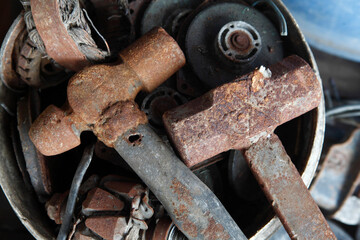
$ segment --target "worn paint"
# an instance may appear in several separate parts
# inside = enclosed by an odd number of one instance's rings
[[[229,235],[225,230],[221,223],[216,222],[212,215],[209,211],[201,214],[201,218],[203,223],[202,225],[196,225],[194,221],[191,217],[190,211],[193,211],[194,200],[193,196],[194,194],[184,185],[176,178],[174,178],[170,187],[170,188],[177,197],[174,212],[176,219],[181,222],[181,228],[183,232],[185,231],[187,235],[197,239],[199,233],[202,235],[202,238],[211,240],[212,239],[231,239]]]
[[[325,218],[311,196],[301,177],[296,168],[287,154],[278,137],[274,133],[271,136],[260,139],[257,143],[253,144],[250,148],[244,151],[245,158],[250,168],[273,208],[292,240],[293,239],[312,239],[323,240],[336,239]]]
[[[121,239],[125,234],[126,233],[128,224],[126,218],[126,217],[119,216],[121,217],[111,216],[99,216],[95,217],[91,217],[86,219],[85,222],[86,227],[87,227],[101,237],[106,240]]]

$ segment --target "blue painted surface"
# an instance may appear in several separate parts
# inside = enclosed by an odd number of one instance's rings
[[[360,0],[283,0],[283,1],[297,21],[305,36],[310,45],[321,50],[341,57],[360,62]]]

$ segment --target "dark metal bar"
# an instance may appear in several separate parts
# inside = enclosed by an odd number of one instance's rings
[[[75,173],[71,186],[64,215],[62,224],[59,232],[57,238],[57,240],[66,240],[71,226],[73,215],[74,210],[79,190],[81,184],[84,176],[91,162],[93,155],[95,144],[89,144],[85,149],[81,160]]]
[[[130,130],[116,141],[115,148],[136,173],[143,180],[164,206],[171,218],[179,229],[190,239],[215,239],[219,240],[224,239],[231,239],[242,240],[247,239],[218,199],[213,192],[192,173],[161,140],[151,128],[146,125],[140,125],[134,130]]]

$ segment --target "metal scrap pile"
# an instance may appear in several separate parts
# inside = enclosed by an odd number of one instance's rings
[[[312,180],[319,160],[324,130],[324,104],[321,84],[313,57],[296,24],[280,1],[127,0],[21,0],[24,10],[13,23],[2,45],[0,57],[2,83],[16,95],[16,109],[5,100],[1,106],[17,121],[10,130],[17,163],[27,190],[34,192],[41,207],[30,211],[42,212],[42,220],[28,225],[36,238],[79,239],[175,240],[181,239],[268,239],[282,223],[291,239],[337,239],[316,203],[330,216],[347,224],[358,224],[353,217],[348,218],[349,209],[359,206],[359,163],[355,145],[358,146],[358,130],[354,132],[346,143],[331,147],[312,189],[313,200],[307,188]],[[334,193],[334,198],[328,199],[328,192]]]

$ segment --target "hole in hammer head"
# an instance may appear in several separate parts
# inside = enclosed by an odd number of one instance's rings
[[[132,134],[134,135],[130,135],[128,138],[129,143],[133,144],[133,146],[137,145],[141,143],[142,137],[140,134]]]

